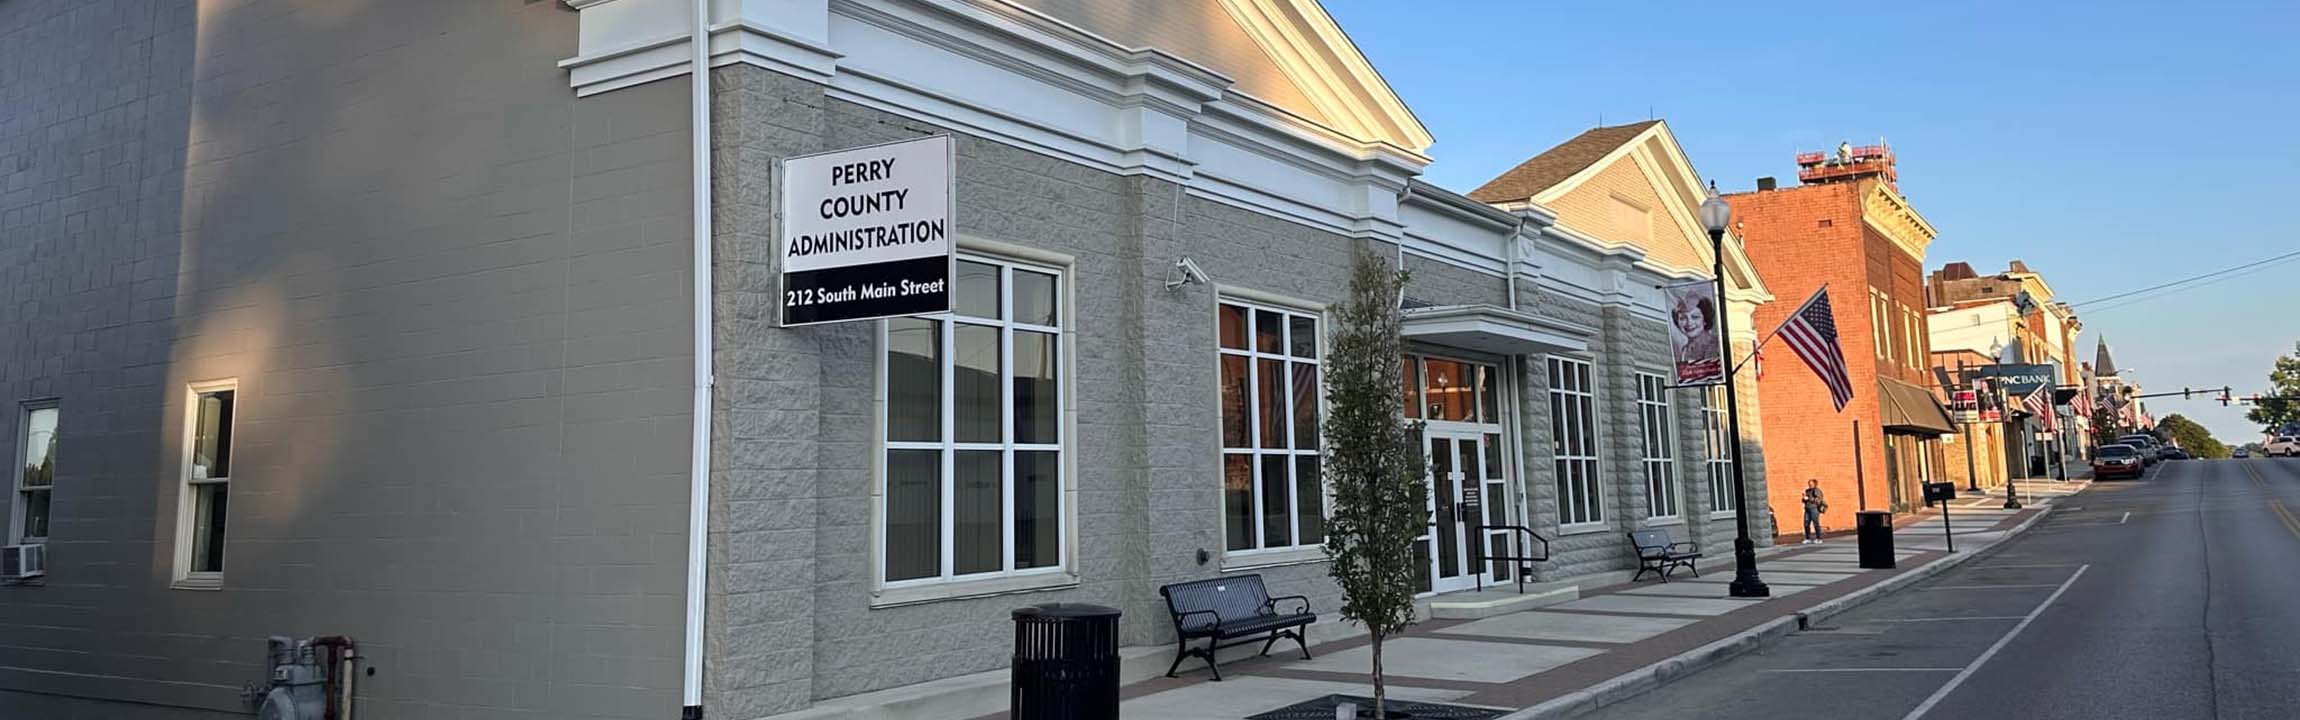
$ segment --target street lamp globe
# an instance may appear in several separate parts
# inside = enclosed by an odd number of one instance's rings
[[[1713,181],[1708,189],[1706,200],[1702,202],[1698,210],[1699,218],[1706,230],[1713,235],[1720,235],[1728,229],[1731,215],[1730,206],[1722,200]]]

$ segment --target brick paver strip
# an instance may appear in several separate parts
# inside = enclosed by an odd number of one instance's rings
[[[1922,553],[1890,570],[1870,572],[1785,598],[1759,603],[1649,638],[1613,651],[1583,659],[1463,698],[1460,703],[1475,705],[1526,708],[1684,653],[1787,615],[1851,593],[1944,557],[1946,553]]]
[[[1896,563],[1895,569],[1863,572],[1832,583],[1715,616],[1631,644],[1535,640],[1463,635],[1447,631],[1471,620],[1424,620],[1409,635],[1438,635],[1443,639],[1603,649],[1607,651],[1503,684],[1393,676],[1392,685],[1475,691],[1455,703],[1492,707],[1525,708],[1653,664],[1768,622],[1859,591],[1948,556],[1940,551],[1924,551]],[[1366,683],[1365,674],[1295,669],[1284,666],[1300,656],[1273,648],[1271,656],[1225,661],[1222,666],[1225,676],[1256,676],[1351,683]],[[1211,681],[1202,663],[1192,659],[1177,678],[1160,677],[1122,687],[1121,699],[1130,699]],[[1322,644],[1313,651],[1321,655],[1354,649],[1371,643],[1366,635]],[[1694,616],[1539,608],[1531,612],[1678,618]],[[1987,531],[2006,531],[2041,511],[2031,506],[1997,521]],[[1583,592],[1583,597],[1610,594],[1651,583],[1618,583]],[[1767,560],[1787,559],[1822,549],[1807,545],[1774,553]],[[1932,513],[1914,513],[1906,520],[1897,519],[1896,526],[1922,519]]]

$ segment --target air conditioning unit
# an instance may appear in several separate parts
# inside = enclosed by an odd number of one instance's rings
[[[45,576],[45,544],[28,544],[26,545],[8,545],[0,549],[0,579],[9,580],[20,580]]]

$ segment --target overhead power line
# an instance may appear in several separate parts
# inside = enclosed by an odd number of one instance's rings
[[[2069,304],[2073,307],[2080,307],[2147,294],[2235,274],[2244,274],[2263,269],[2270,265],[2300,258],[2300,251],[2294,251],[2272,257],[2217,270],[2143,288],[2122,292]],[[2137,302],[2146,298],[2138,298],[2130,302]]]

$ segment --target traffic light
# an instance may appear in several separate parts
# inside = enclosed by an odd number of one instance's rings
[[[2224,386],[2219,399],[2222,405],[2227,408],[2231,403],[2231,387]]]

